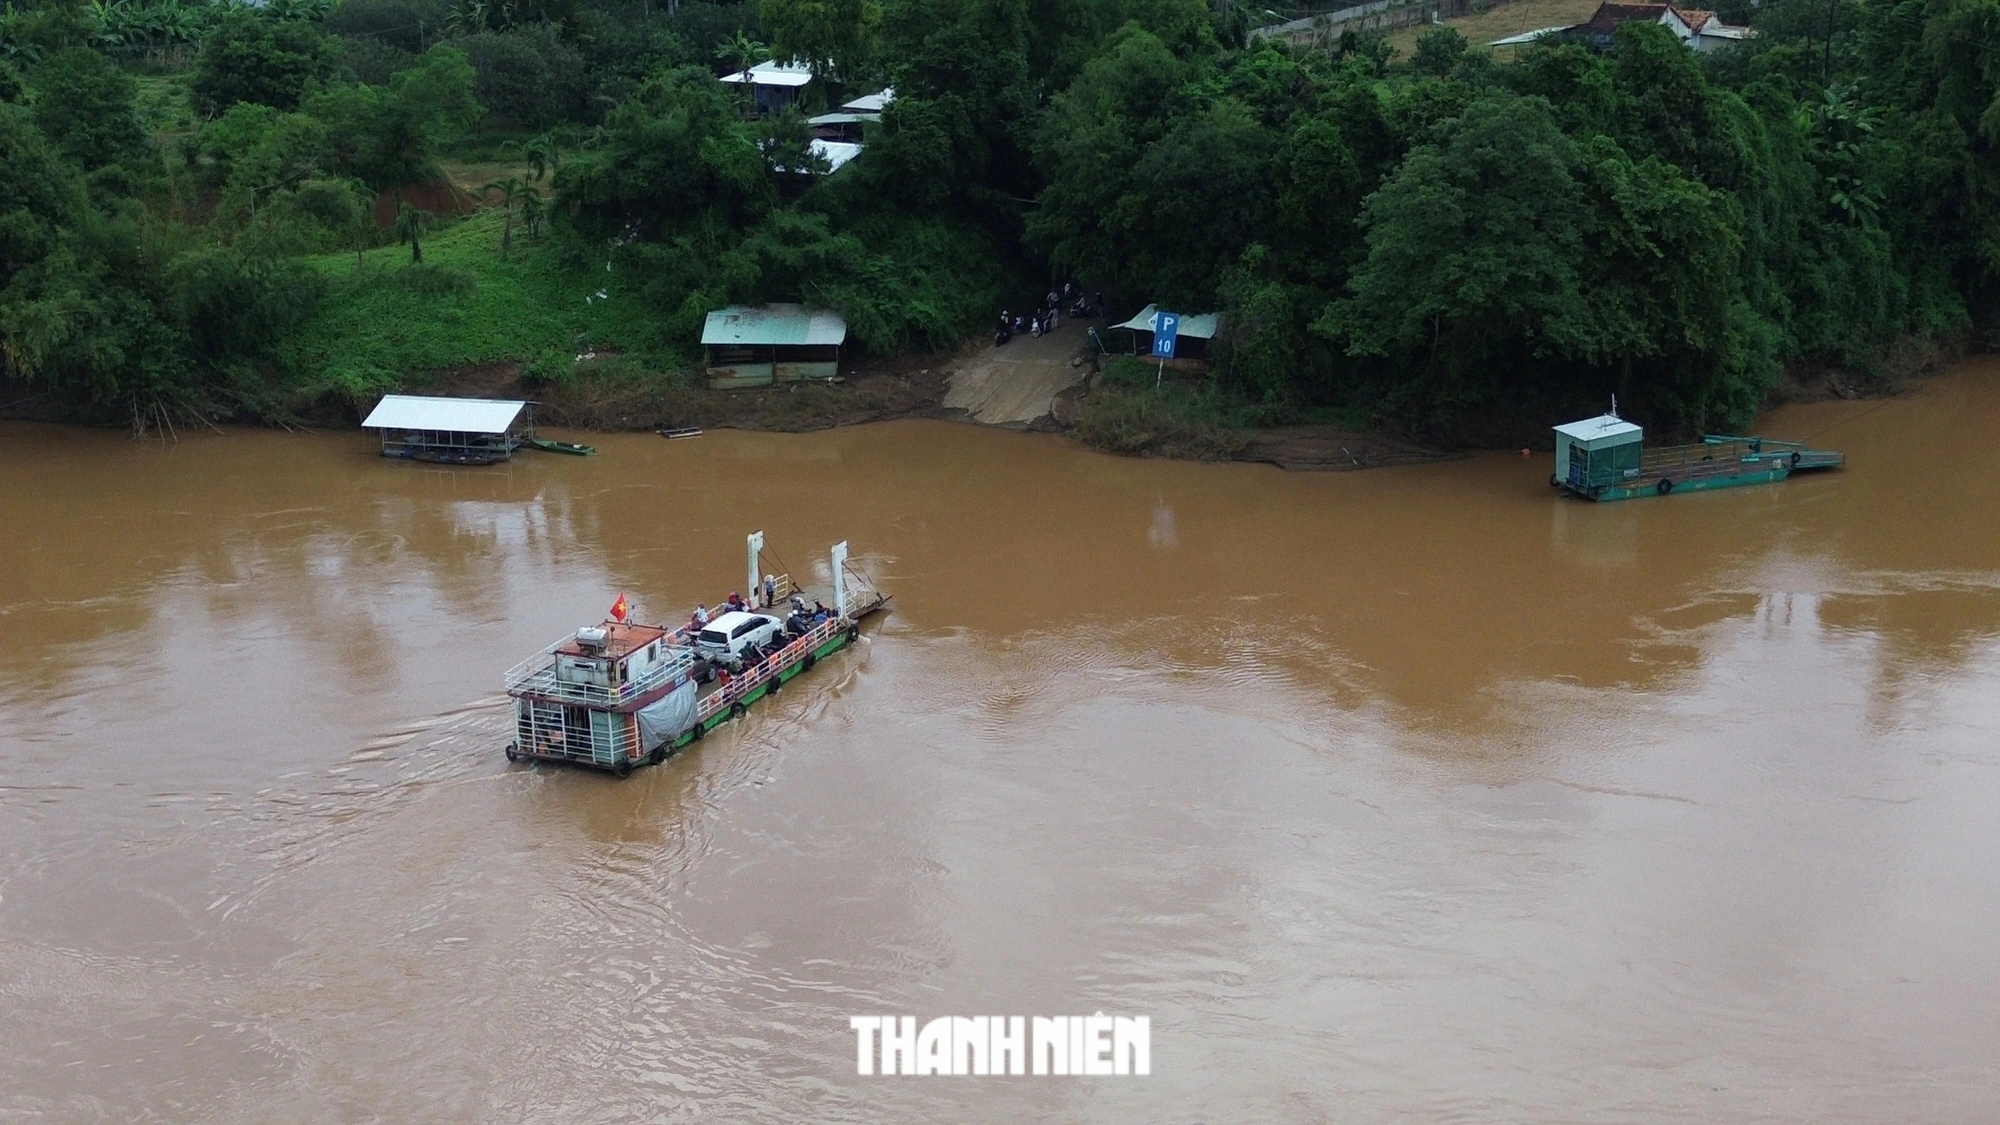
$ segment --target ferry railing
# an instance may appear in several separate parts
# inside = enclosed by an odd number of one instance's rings
[[[669,647],[665,658],[637,678],[618,685],[603,685],[570,681],[557,677],[557,651],[573,642],[573,638],[563,638],[514,667],[506,675],[506,687],[509,695],[529,695],[561,702],[600,708],[612,708],[634,700],[662,686],[691,669],[693,656],[685,650]]]
[[[591,720],[578,724],[569,723],[561,705],[525,699],[517,708],[517,744],[524,753],[546,759],[559,759],[582,764],[611,768],[622,760],[634,760],[639,756],[637,723],[627,715],[614,715],[609,725],[595,725]]]
[[[839,618],[830,619],[812,628],[758,665],[733,678],[727,685],[703,698],[697,708],[697,722],[705,722],[742,699],[760,686],[770,682],[791,666],[848,627],[849,623]]]
[[[1736,473],[1744,464],[1788,459],[1807,450],[1803,444],[1762,438],[1704,434],[1700,444],[1647,448],[1643,453],[1638,468],[1599,470],[1582,474],[1585,485],[1616,485],[1664,477],[1691,478]]]

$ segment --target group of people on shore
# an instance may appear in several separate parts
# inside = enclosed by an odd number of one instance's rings
[[[1030,315],[1010,314],[1006,309],[1000,312],[994,341],[996,346],[1007,343],[1013,336],[1026,333],[1039,337],[1057,328],[1064,309],[1072,317],[1081,318],[1102,313],[1103,305],[1101,292],[1088,298],[1075,282],[1066,282],[1058,289],[1052,289]]]

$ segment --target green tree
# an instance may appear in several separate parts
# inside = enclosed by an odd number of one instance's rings
[[[531,186],[523,196],[521,202],[521,217],[528,236],[532,239],[539,237],[540,229],[548,214],[547,200],[540,190]]]
[[[405,202],[400,204],[394,227],[394,233],[399,244],[407,244],[412,249],[412,264],[420,264],[422,260],[421,239],[429,227],[432,217],[430,213]]]
[[[34,122],[41,132],[60,150],[88,171],[119,163],[136,165],[149,155],[149,140],[136,112],[136,86],[132,79],[95,51],[84,48],[70,48],[53,53],[34,73]]]
[[[462,51],[441,45],[428,51],[415,67],[395,75],[386,87],[358,85],[322,87],[308,97],[305,111],[326,124],[329,170],[357,178],[377,191],[395,191],[409,183],[431,180],[437,175],[435,157],[438,146],[477,123],[482,111],[472,92],[474,74]]]
[[[769,47],[764,43],[754,39],[744,29],[738,29],[733,36],[720,42],[715,51],[715,58],[731,63],[734,73],[744,76],[758,63],[769,59],[771,55]],[[751,96],[751,89],[747,81],[740,84],[739,95],[746,100]]]
[[[505,261],[511,250],[511,237],[517,211],[525,206],[531,196],[539,201],[540,191],[518,177],[509,177],[502,180],[491,182],[484,186],[484,192],[500,191],[503,211],[503,232],[500,248],[500,257]]]
[[[308,85],[332,77],[339,49],[317,24],[308,20],[279,18],[250,8],[225,11],[205,36],[190,87],[197,110],[212,117],[239,103],[263,105],[286,111],[297,107]]]
[[[1321,315],[1314,328],[1344,341],[1353,356],[1385,356],[1410,371],[1396,395],[1422,414],[1418,426],[1446,432],[1467,412],[1502,396],[1505,383],[1537,359],[1607,359],[1621,347],[1598,318],[1581,269],[1592,205],[1578,174],[1576,147],[1556,126],[1551,106],[1540,98],[1501,95],[1475,101],[1438,141],[1414,148],[1388,180],[1366,200],[1362,219],[1368,252],[1350,279],[1352,295]]]
[[[1450,74],[1459,64],[1467,49],[1466,39],[1455,29],[1447,26],[1439,26],[1428,29],[1418,36],[1410,66],[1419,74],[1440,77]]]
[[[669,239],[682,235],[700,239],[710,254],[720,249],[721,241],[755,224],[777,199],[759,147],[712,74],[703,68],[685,68],[654,77],[607,115],[600,143],[566,160],[557,178],[558,201],[575,225],[593,237],[614,237],[632,230],[647,238]]]
[[[760,23],[771,35],[773,57],[805,63],[817,77],[837,72],[848,76],[858,75],[868,59],[875,31],[882,18],[882,10],[877,0],[759,0]]]

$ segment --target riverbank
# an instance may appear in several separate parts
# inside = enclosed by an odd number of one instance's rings
[[[1206,380],[1178,380],[1151,387],[1142,364],[1115,359],[1096,373],[1084,360],[1085,333],[1080,325],[1054,336],[1020,339],[1000,348],[976,339],[955,355],[906,355],[866,359],[844,371],[839,381],[723,392],[696,386],[690,379],[646,371],[615,355],[581,364],[571,377],[555,382],[537,381],[518,363],[467,365],[429,372],[398,388],[413,393],[530,399],[537,403],[537,419],[547,425],[605,432],[646,431],[670,426],[772,432],[806,432],[905,418],[944,418],[971,424],[1062,433],[1088,448],[1122,455],[1187,460],[1258,462],[1294,471],[1342,471],[1441,460],[1462,454],[1419,446],[1381,433],[1327,424],[1258,425],[1255,417],[1214,400]],[[331,395],[310,408],[311,423],[331,428],[356,425],[373,399]]]

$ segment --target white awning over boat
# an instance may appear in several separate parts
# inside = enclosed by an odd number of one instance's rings
[[[396,395],[388,395],[383,397],[363,422],[363,428],[489,434],[506,434],[528,402],[524,401]]]

